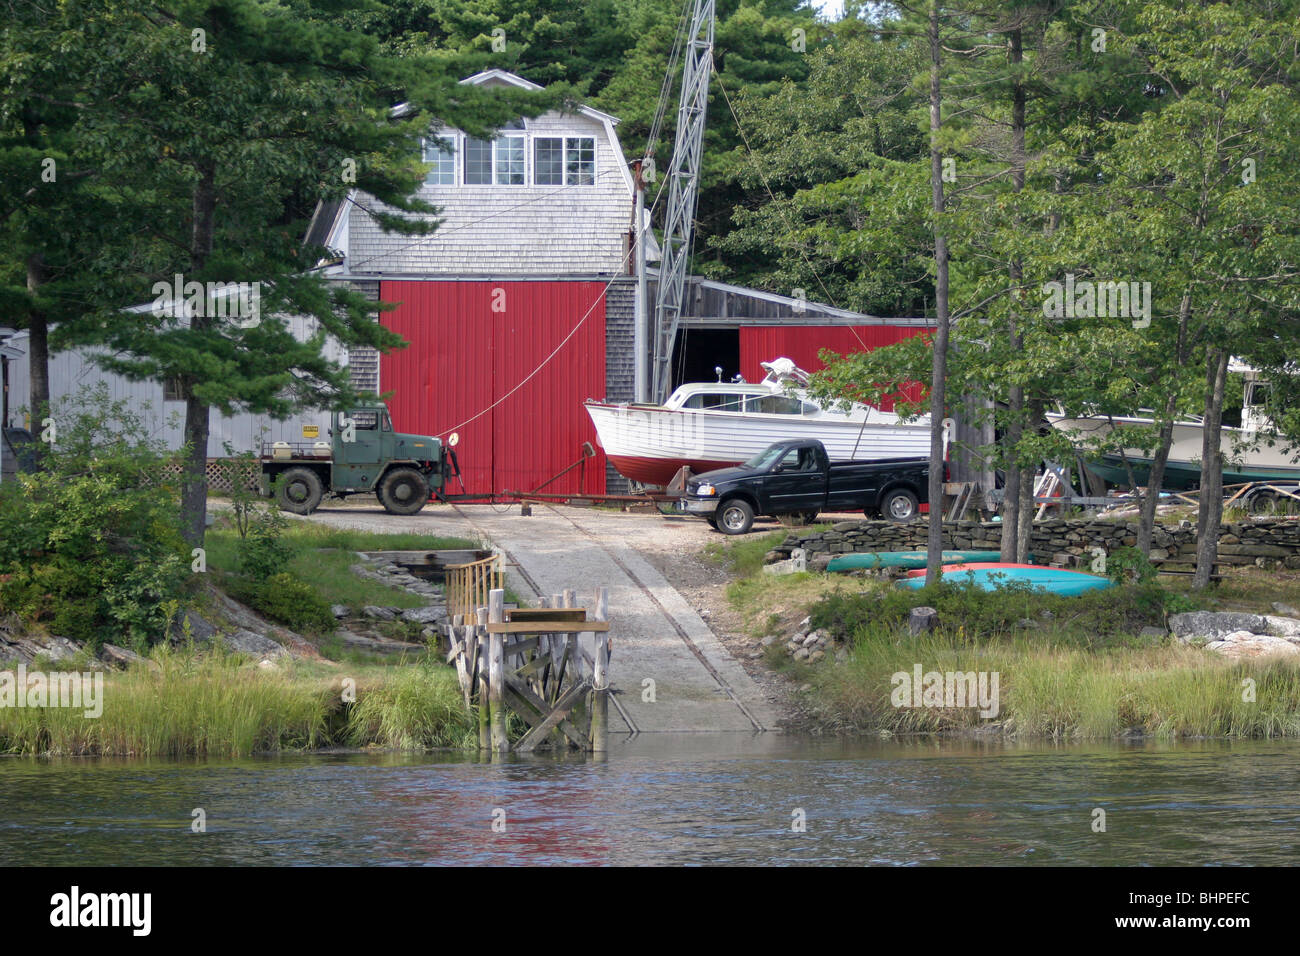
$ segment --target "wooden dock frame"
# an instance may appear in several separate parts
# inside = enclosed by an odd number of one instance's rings
[[[479,749],[495,754],[531,752],[543,748],[601,753],[607,750],[610,647],[607,588],[599,588],[592,609],[577,606],[572,589],[543,602],[541,609],[504,609],[504,589],[489,590],[487,606],[474,609],[474,615],[456,614],[445,628],[451,647],[447,660],[455,665],[466,709],[477,712]],[[519,717],[529,728],[512,746],[508,734],[509,714]],[[594,653],[581,646],[583,635],[592,635]]]

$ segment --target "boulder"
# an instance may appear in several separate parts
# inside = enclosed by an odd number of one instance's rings
[[[1207,644],[1206,649],[1231,659],[1249,659],[1276,656],[1300,656],[1300,647],[1283,638],[1267,635],[1255,634],[1245,630],[1240,630],[1225,635],[1222,639]]]
[[[240,629],[231,634],[220,637],[230,651],[249,654],[261,658],[275,658],[289,654],[284,647],[269,638],[244,629]]]
[[[1195,611],[1171,615],[1169,619],[1170,629],[1177,639],[1185,644],[1197,639],[1212,641],[1221,641],[1229,634],[1242,631],[1253,633],[1264,633],[1269,629],[1264,616],[1240,612],[1219,612]]]
[[[171,624],[168,635],[173,643],[183,643],[189,636],[197,643],[204,643],[210,640],[217,632],[217,628],[203,617],[192,611],[185,611]]]
[[[346,617],[351,611],[350,607],[346,605],[336,604],[331,606],[331,612],[336,619],[340,619]]]
[[[401,618],[406,621],[418,624],[432,624],[445,622],[448,618],[445,606],[437,605],[424,606],[426,607],[411,608],[401,611]]]
[[[396,617],[394,611],[386,607],[372,606],[365,606],[362,613],[367,617],[378,620],[387,621],[393,621]]]

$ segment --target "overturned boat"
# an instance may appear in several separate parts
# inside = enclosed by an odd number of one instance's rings
[[[823,406],[807,396],[808,375],[786,357],[761,364],[767,373],[762,383],[699,383],[682,385],[661,405],[587,401],[586,407],[608,459],[623,476],[646,485],[667,485],[684,465],[696,473],[738,465],[779,440],[816,439],[824,444],[831,461],[840,461],[927,456],[930,450],[930,417],[922,416],[903,422],[897,414],[864,404],[855,404],[846,410]]]

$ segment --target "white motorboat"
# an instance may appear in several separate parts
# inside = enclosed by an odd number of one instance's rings
[[[667,485],[683,465],[697,473],[740,464],[776,441],[791,439],[819,439],[833,461],[864,460],[928,456],[930,445],[930,427],[928,415],[902,421],[899,415],[860,403],[845,409],[823,406],[807,396],[808,375],[787,358],[761,363],[767,374],[761,383],[698,383],[679,386],[663,405],[591,402],[585,404],[610,463],[627,478],[648,485]]]

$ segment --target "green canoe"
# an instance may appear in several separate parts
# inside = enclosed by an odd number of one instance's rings
[[[828,571],[847,571],[893,567],[911,569],[926,567],[927,555],[925,551],[899,551],[895,552],[868,552],[839,555],[831,560],[827,567]],[[942,552],[942,560],[944,564],[995,561],[1000,560],[1000,551],[955,550]]]

